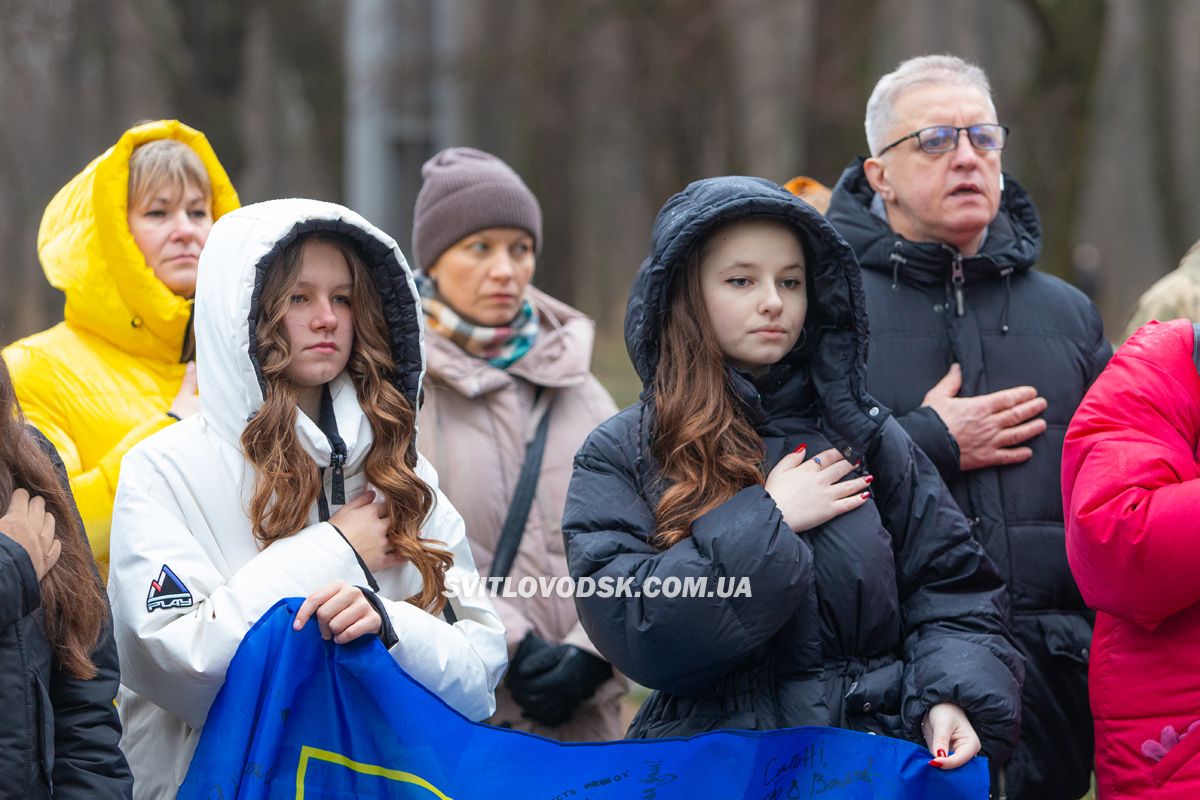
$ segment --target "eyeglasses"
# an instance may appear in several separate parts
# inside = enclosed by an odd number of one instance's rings
[[[876,157],[880,156],[908,139],[916,138],[922,151],[936,155],[957,149],[960,131],[966,131],[971,145],[979,150],[1001,150],[1005,149],[1009,128],[999,124],[979,124],[964,127],[948,126],[932,126],[911,133],[891,143],[881,150]]]

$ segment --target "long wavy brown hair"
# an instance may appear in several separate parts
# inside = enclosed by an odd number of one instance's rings
[[[80,526],[72,498],[61,482],[52,462],[26,427],[16,399],[6,363],[0,357],[0,514],[7,511],[14,489],[23,488],[31,494],[42,498],[55,521],[55,535],[61,544],[61,554],[57,562],[42,579],[40,584],[44,631],[53,648],[57,665],[76,678],[87,680],[95,677],[98,671],[91,656],[104,628],[107,605],[91,552]]]
[[[454,560],[440,542],[420,539],[418,531],[436,502],[434,492],[416,473],[416,453],[413,443],[417,427],[414,408],[392,381],[397,369],[389,344],[380,296],[361,256],[349,241],[339,236],[319,232],[303,235],[287,246],[267,269],[256,326],[257,354],[267,390],[263,405],[246,426],[240,441],[258,474],[249,511],[255,536],[264,545],[299,532],[307,523],[309,510],[322,489],[318,467],[302,446],[296,431],[298,387],[283,375],[293,355],[284,322],[291,294],[298,283],[305,246],[317,240],[337,247],[348,263],[352,277],[351,306],[355,334],[347,367],[361,407],[371,424],[374,439],[365,463],[365,476],[388,506],[389,536],[394,552],[417,567],[422,577],[422,590],[408,601],[435,614],[444,606],[445,573]]]
[[[724,356],[713,333],[701,288],[700,266],[706,241],[690,250],[684,268],[676,272],[668,289],[668,303],[662,327],[659,354],[653,385],[654,419],[650,442],[651,455],[659,462],[666,489],[657,505],[654,544],[664,550],[691,535],[691,523],[748,486],[764,483],[762,439],[743,413],[730,383]]]

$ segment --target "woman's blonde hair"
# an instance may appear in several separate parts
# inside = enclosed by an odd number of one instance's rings
[[[165,185],[170,185],[176,194],[181,194],[189,183],[202,191],[211,204],[213,189],[208,173],[198,155],[188,145],[173,139],[159,139],[138,146],[133,152],[129,162],[128,209],[138,208],[156,191]]]
[[[308,512],[322,489],[317,465],[301,446],[295,427],[299,389],[284,375],[293,355],[284,320],[292,293],[299,280],[305,247],[312,242],[325,242],[339,249],[352,273],[351,307],[355,337],[346,369],[353,382],[360,405],[370,423],[374,440],[365,462],[366,477],[388,508],[390,545],[397,555],[416,566],[422,577],[422,590],[408,601],[435,614],[444,606],[445,573],[454,560],[440,542],[419,538],[420,528],[434,506],[435,495],[426,482],[416,475],[416,410],[393,381],[397,367],[389,343],[380,295],[357,248],[345,238],[316,231],[299,237],[285,247],[267,268],[255,330],[258,361],[266,387],[263,405],[246,426],[240,442],[258,474],[249,511],[255,537],[264,544],[295,534],[307,524]]]

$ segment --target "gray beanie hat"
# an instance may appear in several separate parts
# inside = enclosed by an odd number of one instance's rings
[[[503,160],[474,148],[459,147],[444,150],[427,161],[422,168],[423,183],[416,200],[413,225],[413,249],[417,269],[423,271],[431,267],[450,246],[472,233],[492,227],[512,227],[525,230],[534,238],[534,251],[540,250],[542,217],[539,203],[520,177]]]

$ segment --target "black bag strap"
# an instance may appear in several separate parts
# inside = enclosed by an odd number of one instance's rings
[[[534,436],[527,446],[524,462],[504,523],[495,554],[489,576],[503,578],[510,572],[524,532],[528,516],[536,491],[547,435],[551,412],[549,404],[542,415]],[[535,395],[535,404],[542,391],[540,386]]]
[[[1193,323],[1194,340],[1193,347],[1193,359],[1197,369],[1198,373],[1200,373],[1200,323]]]

